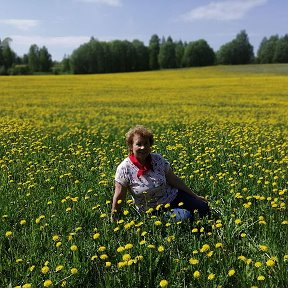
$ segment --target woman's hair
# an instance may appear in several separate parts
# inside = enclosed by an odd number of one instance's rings
[[[136,126],[129,129],[125,136],[126,136],[126,143],[128,147],[128,151],[130,152],[133,144],[133,138],[136,134],[148,139],[151,146],[154,144],[153,135],[152,131],[142,125],[136,125]]]

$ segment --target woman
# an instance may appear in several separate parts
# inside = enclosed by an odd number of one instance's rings
[[[117,214],[125,198],[128,190],[131,193],[138,211],[144,212],[150,209],[157,209],[161,206],[163,207],[175,208],[182,204],[181,208],[188,210],[193,215],[194,211],[198,210],[200,218],[210,214],[210,210],[207,201],[202,197],[196,194],[179,178],[171,170],[169,162],[163,158],[160,154],[151,153],[151,148],[153,144],[153,133],[142,125],[137,125],[129,130],[126,135],[126,142],[129,152],[129,156],[121,162],[116,171],[115,180],[115,192],[113,198],[111,220],[117,219]]]

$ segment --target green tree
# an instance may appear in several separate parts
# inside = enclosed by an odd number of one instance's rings
[[[28,54],[28,65],[31,72],[39,72],[40,67],[39,58],[39,47],[35,44],[34,44],[30,46]]]
[[[144,71],[149,69],[149,54],[148,49],[144,44],[144,43],[138,40],[133,40],[132,44],[135,50],[135,58],[136,56],[135,63],[135,71]]]
[[[273,35],[268,39],[265,37],[264,37],[259,46],[259,48],[257,52],[257,57],[258,63],[264,64],[267,63],[272,63],[275,61],[274,57],[277,43],[279,40],[279,36],[277,35]]]
[[[175,50],[176,64],[176,68],[180,68],[183,67],[183,60],[185,48],[185,46],[182,41],[179,41],[175,43]]]
[[[288,63],[288,34],[286,34],[286,35],[280,38],[277,42],[275,49],[275,53],[273,58],[273,62],[280,63]]]
[[[160,46],[160,39],[157,34],[155,34],[151,36],[149,43],[149,66],[151,70],[155,70],[159,69],[158,54],[159,56]]]
[[[230,42],[226,43],[227,44],[222,45],[217,53],[217,62],[220,64],[234,64],[232,65],[241,64],[248,64],[253,62],[254,60],[254,56],[253,47],[250,43],[248,37],[248,36],[245,30],[243,30],[238,34],[237,34],[236,38]]]
[[[161,42],[158,59],[160,67],[165,69],[176,68],[176,58],[175,45],[171,37],[169,36],[165,42],[165,40]]]
[[[213,50],[208,44],[205,40],[201,39],[200,40],[192,42],[189,43],[185,49],[183,62],[185,67],[200,66],[205,66],[214,65],[215,61],[215,54]]]
[[[39,63],[39,71],[42,72],[50,72],[51,70],[52,64],[53,64],[51,55],[49,54],[48,50],[44,45],[43,47],[39,49],[39,57],[38,61]]]

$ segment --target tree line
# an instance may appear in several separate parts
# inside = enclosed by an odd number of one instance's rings
[[[103,73],[126,72],[193,67],[208,66],[221,64],[226,65],[248,64],[255,63],[288,63],[288,35],[281,37],[274,35],[269,38],[264,37],[260,44],[257,55],[254,54],[253,47],[250,43],[246,30],[241,30],[232,41],[224,44],[215,52],[204,39],[190,42],[175,41],[170,37],[160,39],[157,33],[151,36],[148,47],[142,41],[136,40],[131,41],[123,40],[114,40],[109,42],[99,41],[92,37],[88,42],[81,45],[69,56],[65,56],[61,62],[53,61],[48,49],[44,46],[39,48],[36,44],[31,45],[27,54],[22,57],[17,56],[10,46],[12,39],[6,38],[0,42],[0,75],[11,75],[45,73],[69,73],[80,74]]]

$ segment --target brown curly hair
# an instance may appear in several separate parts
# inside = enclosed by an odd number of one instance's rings
[[[128,152],[130,153],[132,148],[133,142],[133,138],[135,134],[139,135],[145,138],[148,138],[150,145],[152,146],[154,142],[153,134],[151,130],[142,125],[137,125],[129,129],[125,136],[126,136],[126,143],[128,148]]]

